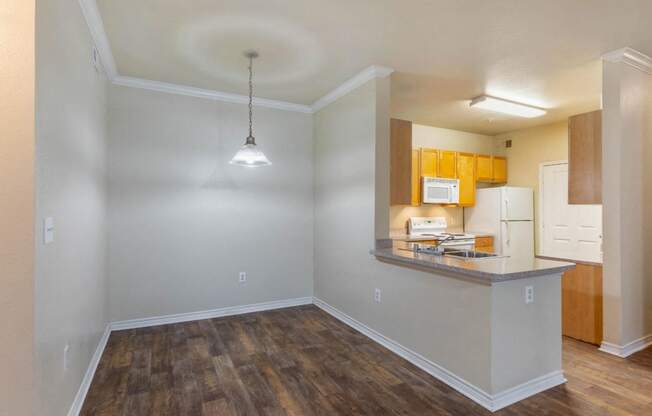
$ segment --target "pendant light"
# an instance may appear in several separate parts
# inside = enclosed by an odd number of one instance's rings
[[[249,134],[243,146],[238,151],[229,163],[236,165],[250,167],[258,167],[271,165],[271,163],[260,149],[256,145],[252,130],[253,94],[253,72],[252,68],[254,59],[258,57],[258,53],[255,51],[246,51],[244,54],[249,60]]]

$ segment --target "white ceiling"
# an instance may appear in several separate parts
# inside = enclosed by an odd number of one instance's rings
[[[392,115],[427,124],[487,134],[491,134],[559,120],[569,115],[599,108],[601,75],[599,59],[603,53],[628,46],[652,56],[652,0],[337,0],[97,0],[119,75],[246,95],[247,63],[241,52],[254,47],[262,54],[255,64],[256,96],[306,105],[312,103],[370,65],[383,65],[397,70],[392,76]],[[468,108],[468,100],[483,93],[549,108],[549,115],[536,119],[520,119],[497,117]]]

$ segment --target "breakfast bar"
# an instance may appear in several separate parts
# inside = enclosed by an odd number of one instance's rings
[[[439,304],[438,309],[447,312],[429,317],[431,328],[445,328],[443,338],[433,341],[458,350],[454,360],[446,356],[447,362],[434,362],[432,374],[486,408],[494,411],[550,388],[566,382],[562,369],[561,294],[562,272],[574,267],[573,263],[540,259],[530,256],[489,255],[471,250],[446,249],[437,254],[433,246],[423,246],[418,243],[385,239],[380,239],[371,253],[381,262],[392,266],[397,279],[415,275],[433,285],[436,295],[432,300]]]

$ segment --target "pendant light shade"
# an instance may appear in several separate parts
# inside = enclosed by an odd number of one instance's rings
[[[271,163],[260,149],[256,145],[253,137],[248,137],[246,142],[237,152],[230,162],[230,164],[252,167],[257,167],[271,165]]]
[[[249,134],[244,144],[230,161],[230,164],[251,167],[258,167],[271,165],[271,163],[261,150],[257,147],[253,133],[252,123],[253,109],[252,103],[253,99],[253,73],[252,66],[254,58],[258,57],[258,53],[254,51],[248,51],[244,54],[249,60]]]

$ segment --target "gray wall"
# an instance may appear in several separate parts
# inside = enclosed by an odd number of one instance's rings
[[[371,81],[321,110],[315,116],[315,296],[366,325],[433,361],[488,392],[492,391],[491,372],[491,287],[380,262],[368,253],[374,245],[375,232],[382,234],[388,231],[389,218],[386,214],[389,204],[386,188],[390,185],[386,175],[388,163],[388,128],[376,124],[389,124],[389,113],[386,105],[389,78]],[[382,289],[382,303],[373,302],[374,287]],[[376,160],[376,149],[381,158]]]
[[[36,378],[39,402],[36,415],[62,415],[67,413],[107,322],[105,256],[106,249],[105,210],[106,201],[105,102],[106,81],[91,64],[92,42],[78,3],[64,0],[39,0],[37,4],[36,52],[37,82],[37,142],[36,163],[37,167],[36,212],[35,336]],[[47,246],[42,243],[42,219],[48,216],[55,217],[55,241]],[[68,370],[64,371],[63,352],[66,344],[70,345]]]
[[[647,336],[652,336],[652,224],[648,217],[649,208],[652,204],[652,106],[652,75],[625,64],[605,61],[603,67],[603,180],[604,268],[604,338],[606,342],[622,346]]]
[[[312,295],[313,252],[312,115],[262,108],[254,108],[254,135],[274,165],[255,169],[229,165],[228,161],[242,144],[247,133],[247,106],[143,90],[112,86],[110,90],[109,131],[109,269],[111,321],[141,318],[308,296]],[[243,286],[237,282],[240,270],[248,273],[248,281]]]

